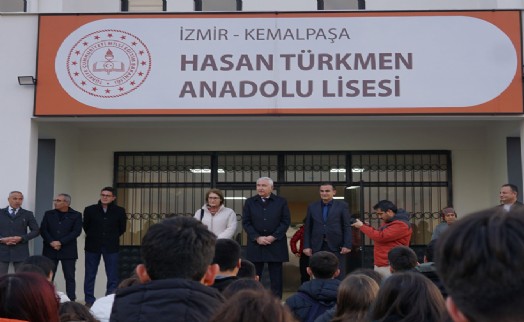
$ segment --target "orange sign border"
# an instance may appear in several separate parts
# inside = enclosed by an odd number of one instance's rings
[[[505,10],[491,11],[421,11],[399,12],[304,12],[254,13],[249,12],[229,13],[203,13],[113,14],[39,14],[38,54],[37,59],[37,74],[38,83],[36,87],[34,116],[125,116],[194,115],[445,115],[524,114],[522,79],[522,68],[518,69],[508,88],[497,97],[486,103],[469,107],[453,107],[387,108],[322,108],[292,109],[288,108],[228,109],[120,109],[116,110],[95,108],[79,102],[70,97],[61,86],[54,71],[55,56],[62,42],[72,32],[83,25],[97,20],[111,18],[117,19],[122,18],[175,18],[179,19],[202,18],[225,18],[229,19],[254,17],[263,18],[332,17],[363,17],[442,16],[464,16],[473,17],[493,23],[510,38],[517,52],[517,66],[522,66],[522,39],[521,10]]]

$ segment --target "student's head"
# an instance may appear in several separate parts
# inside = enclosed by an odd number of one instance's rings
[[[225,321],[232,322],[264,322],[268,321],[275,322],[294,322],[295,320],[292,314],[287,307],[283,305],[276,297],[263,288],[262,290],[243,290],[237,293],[225,302],[210,320],[212,322],[221,322]]]
[[[221,272],[233,271],[239,267],[240,255],[241,251],[240,246],[235,240],[229,239],[217,239],[215,247],[215,252],[212,264],[218,264]]]
[[[338,289],[336,311],[333,321],[352,321],[357,322],[366,321],[367,314],[379,291],[379,286],[376,281],[366,275],[358,274],[350,274],[341,282]]]
[[[89,309],[84,305],[73,301],[69,301],[61,304],[59,309],[60,319],[61,322],[70,322],[74,321],[91,322],[99,322],[91,313]]]
[[[337,257],[333,253],[325,251],[320,251],[313,254],[310,258],[309,265],[307,269],[309,275],[317,279],[329,279],[334,278],[338,276],[340,272],[338,268],[339,262]]]
[[[450,227],[438,241],[435,257],[437,270],[448,292],[447,306],[451,316],[456,321],[521,321],[524,316],[524,274],[522,270],[524,266],[524,212],[518,211],[503,212],[499,207],[468,215]]]
[[[56,295],[53,285],[42,276],[35,273],[18,273],[5,275],[0,277],[0,317],[36,322],[59,322],[59,301]]]
[[[263,285],[258,281],[259,280],[242,278],[243,279],[238,279],[234,281],[230,284],[222,291],[222,295],[226,298],[230,298],[231,297],[237,293],[242,290],[248,290],[246,289],[258,291],[264,290],[264,289]]]
[[[358,274],[365,275],[373,279],[379,286],[382,284],[384,277],[384,275],[378,272],[373,269],[369,268],[359,268],[349,273],[352,274]]]
[[[392,219],[395,215],[397,212],[397,208],[395,204],[388,200],[382,200],[380,201],[372,207],[376,212],[376,213],[383,221],[387,221]]]
[[[239,278],[245,278],[249,279],[258,280],[258,277],[256,273],[256,269],[254,265],[251,261],[245,259],[241,259],[241,263],[240,268],[237,274],[238,279]]]
[[[115,201],[116,197],[116,189],[115,189],[112,187],[108,186],[101,189],[100,196],[100,201],[102,205],[106,206],[110,204]]]
[[[374,304],[370,312],[370,318],[374,321],[383,321],[394,316],[399,318],[394,321],[410,321],[439,322],[444,321],[447,316],[444,298],[437,287],[427,278],[419,273],[405,272],[401,272],[392,275],[385,280],[381,286]]]
[[[160,222],[151,226],[143,238],[141,248],[141,256],[144,263],[137,266],[137,275],[142,282],[173,278],[179,278],[200,281],[206,284],[212,284],[219,265],[211,265],[215,249],[216,237],[206,226],[196,219],[188,217],[174,217]]]
[[[418,261],[416,253],[410,248],[406,246],[397,246],[393,248],[388,252],[388,260],[391,268],[391,272],[395,272],[408,271],[414,269],[418,265]]]
[[[52,260],[47,257],[39,255],[30,256],[23,261],[17,272],[21,270],[23,271],[40,273],[40,271],[31,267],[31,265],[35,266],[41,269],[45,275],[45,276],[50,282],[53,276],[53,272],[55,268],[55,264]]]

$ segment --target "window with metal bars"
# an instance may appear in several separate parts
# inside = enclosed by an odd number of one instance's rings
[[[256,193],[255,182],[259,177],[268,176],[275,180],[275,192],[288,199],[295,224],[300,222],[308,203],[318,199],[318,184],[329,180],[338,186],[338,197],[344,197],[351,207],[352,213],[377,227],[381,224],[372,207],[380,200],[387,199],[411,213],[411,219],[414,229],[412,244],[423,245],[430,241],[432,229],[440,222],[439,209],[452,204],[451,185],[451,155],[449,151],[393,151],[331,152],[267,152],[263,153],[233,152],[182,153],[170,152],[115,152],[115,164],[114,183],[118,191],[118,203],[126,208],[129,220],[128,229],[122,240],[122,245],[138,245],[149,226],[170,215],[192,216],[203,204],[206,191],[211,188],[222,189],[226,198],[225,204],[241,216],[244,200]],[[372,245],[372,241],[364,238],[364,245]]]
[[[365,9],[365,0],[317,0],[317,9],[320,10],[357,10],[357,9],[361,10]]]
[[[242,11],[242,0],[194,0],[195,11]]]
[[[1,0],[0,3],[0,12],[26,12],[27,10],[27,0]]]
[[[126,12],[150,12],[167,11],[167,0],[121,0],[121,11]]]

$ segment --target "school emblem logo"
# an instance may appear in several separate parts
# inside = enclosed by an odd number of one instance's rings
[[[90,95],[103,98],[112,98],[125,95],[135,90],[142,85],[147,78],[151,70],[151,55],[145,44],[136,36],[122,30],[101,30],[89,34],[78,41],[69,52],[67,59],[67,71],[70,78],[79,89]]]

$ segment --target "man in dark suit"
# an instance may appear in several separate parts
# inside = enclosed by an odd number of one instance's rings
[[[85,208],[83,226],[86,235],[85,246],[85,270],[84,289],[86,305],[90,307],[95,302],[94,291],[94,286],[101,257],[103,257],[104,261],[107,279],[106,290],[106,295],[112,294],[118,286],[119,281],[118,268],[120,236],[126,231],[127,218],[125,209],[116,205],[115,201],[116,197],[116,192],[114,188],[110,187],[106,187],[101,190],[100,199],[97,204],[92,205]]]
[[[304,254],[310,256],[314,253],[320,251],[329,251],[336,255],[339,260],[339,266],[340,272],[339,279],[343,279],[345,275],[345,259],[343,255],[348,254],[351,250],[351,240],[352,236],[351,231],[351,219],[347,203],[333,199],[336,194],[335,186],[331,183],[322,183],[319,189],[321,200],[313,202],[308,206],[305,225],[304,238]]]
[[[76,295],[75,268],[78,256],[77,245],[77,239],[82,231],[82,217],[81,213],[70,208],[71,200],[71,196],[62,192],[56,196],[54,200],[54,209],[45,212],[41,225],[41,234],[44,242],[42,255],[49,258],[54,261],[53,280],[56,274],[59,261],[61,262],[63,272],[66,284],[66,293],[71,301],[76,301]]]
[[[9,264],[13,263],[15,271],[20,265],[29,255],[28,241],[39,235],[39,228],[33,213],[32,212],[21,208],[23,201],[23,194],[18,191],[12,191],[9,195],[8,200],[9,206],[0,210],[0,275],[8,274]],[[26,232],[29,227],[30,233]]]
[[[507,213],[511,210],[524,209],[524,204],[523,204],[517,200],[518,196],[518,187],[512,184],[507,183],[501,186],[499,195],[500,203],[499,207],[503,208]]]
[[[268,267],[272,293],[282,299],[283,282],[283,271],[282,267],[283,263],[289,261],[286,233],[290,224],[290,212],[286,200],[272,193],[273,187],[273,180],[267,177],[262,177],[257,180],[257,195],[247,199],[244,206],[242,219],[244,228],[248,236],[246,256],[255,266],[257,274],[262,280],[264,264],[267,263]]]

